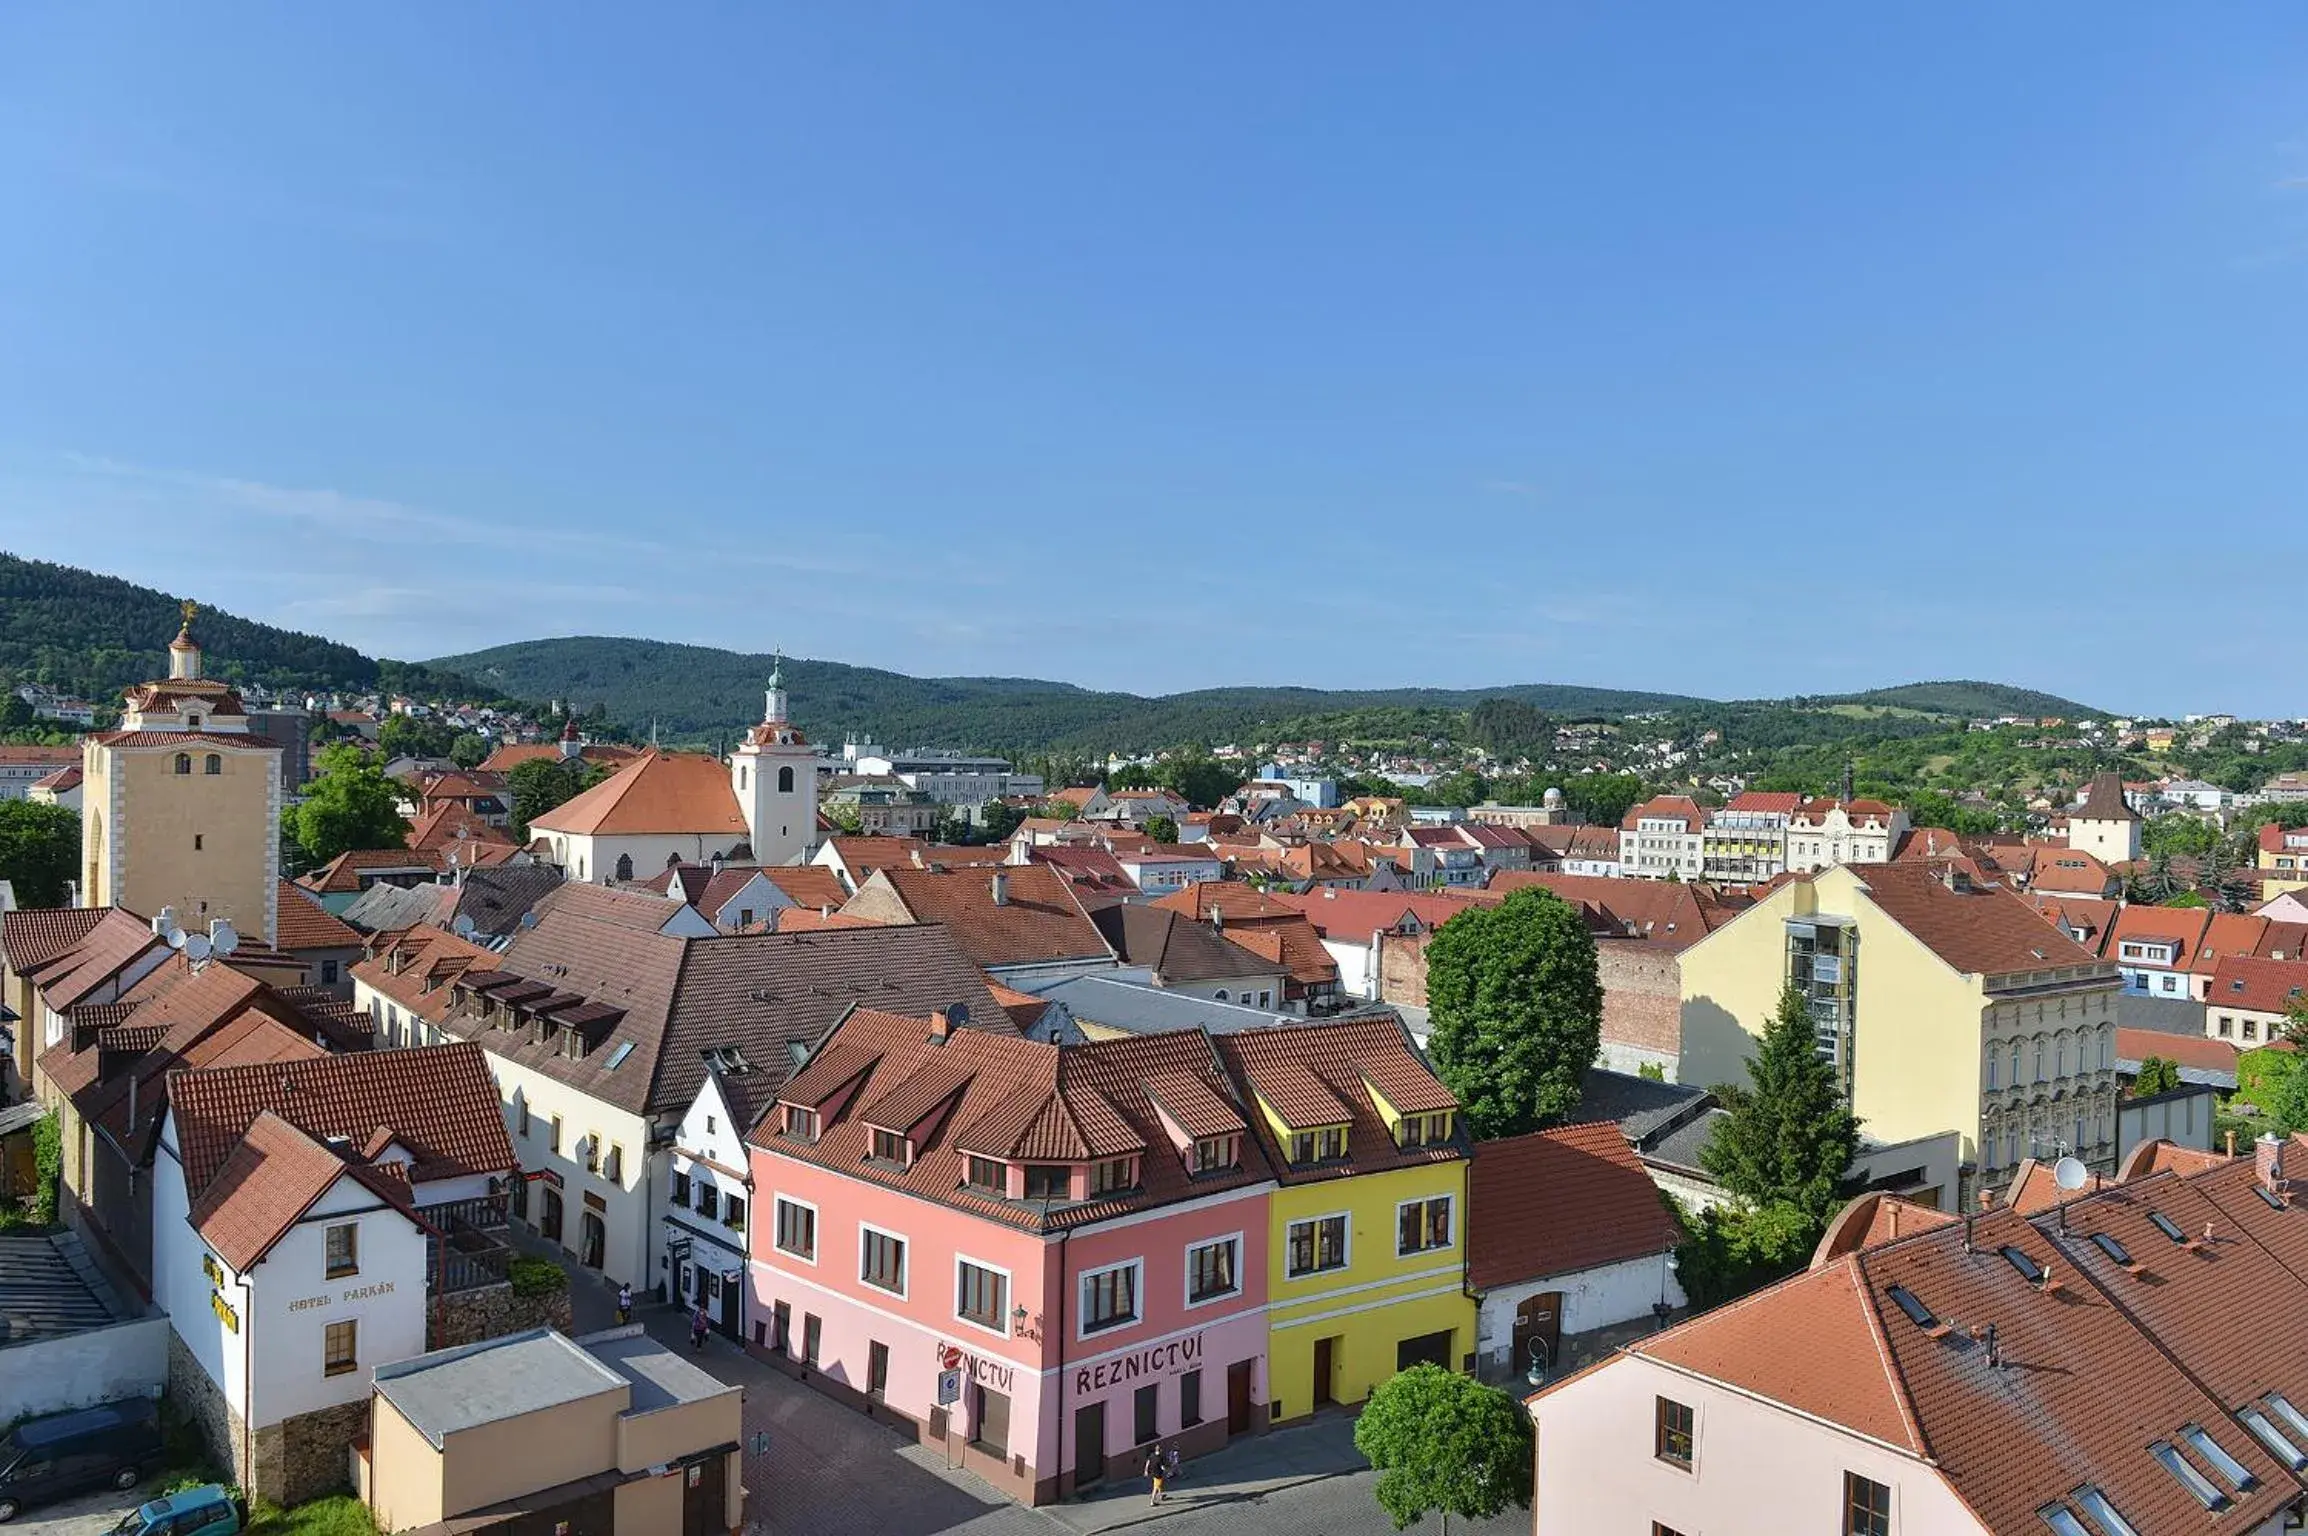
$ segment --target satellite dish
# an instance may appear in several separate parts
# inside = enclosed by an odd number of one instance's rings
[[[2073,1192],[2084,1188],[2090,1176],[2086,1164],[2072,1156],[2063,1156],[2054,1164],[2053,1175],[2057,1187],[2064,1191]]]
[[[177,937],[180,947],[187,958],[196,962],[206,959],[211,951],[211,941],[206,937],[196,933],[179,933]]]
[[[229,921],[220,919],[211,923],[209,939],[212,950],[219,957],[228,956],[237,950],[241,942],[240,937]]]
[[[164,930],[166,942],[171,949],[180,951],[185,948],[188,935],[185,931],[173,925]]]
[[[476,924],[469,915],[460,914],[455,917],[451,929],[458,937],[470,939],[476,930]]]
[[[970,1016],[967,1004],[956,1002],[948,1007],[946,1011],[950,1028],[959,1029],[966,1027],[969,1022]]]

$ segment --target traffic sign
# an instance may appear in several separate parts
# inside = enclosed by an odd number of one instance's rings
[[[938,1380],[937,1402],[939,1406],[949,1406],[958,1401],[961,1395],[961,1372],[957,1369],[949,1369],[940,1372]]]

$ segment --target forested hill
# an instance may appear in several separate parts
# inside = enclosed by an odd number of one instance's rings
[[[2049,693],[1990,682],[1958,680],[1907,684],[1839,697],[1829,702],[1888,706],[1971,719],[2010,715],[2028,718],[2056,717],[2070,720],[2103,716],[2107,713]]]
[[[0,553],[0,684],[40,683],[102,704],[113,704],[123,688],[167,673],[167,647],[181,625],[181,596],[80,569]],[[382,685],[426,692],[463,688],[463,680],[433,678],[423,670],[373,659],[348,646],[209,609],[204,604],[197,628],[214,674],[231,681],[325,689],[368,690]]]
[[[1557,718],[1609,719],[1642,712],[1744,721],[1760,709],[1783,714],[1778,706],[1721,704],[1684,695],[1536,683],[1485,689],[1330,690],[1237,686],[1154,697],[1088,690],[1064,683],[1012,678],[923,678],[830,662],[788,658],[784,669],[797,720],[821,740],[859,730],[891,746],[930,743],[999,750],[1082,747],[1128,750],[1253,738],[1264,729],[1300,724],[1319,734],[1324,716],[1398,714],[1401,737],[1442,732],[1445,715],[1462,715],[1484,699],[1517,699]],[[599,703],[614,720],[643,729],[653,721],[669,735],[726,733],[755,718],[772,657],[635,639],[573,637],[520,643],[436,660],[429,665],[465,675],[521,698],[565,700],[581,712]],[[1936,708],[1928,698],[1894,700],[1867,695],[1806,701],[1811,706],[1850,704],[1861,718],[1885,711],[1917,715],[2046,712],[2048,705],[2008,700],[2049,701],[2071,716],[2089,711],[2024,690],[1970,683],[1915,685],[1949,692]],[[1812,722],[1856,728],[1861,721],[1814,712]]]

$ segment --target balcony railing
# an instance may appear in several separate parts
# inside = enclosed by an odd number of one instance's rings
[[[455,1293],[508,1282],[513,1251],[507,1240],[507,1196],[498,1194],[419,1207],[418,1212],[439,1234],[428,1241],[427,1289],[436,1294]]]

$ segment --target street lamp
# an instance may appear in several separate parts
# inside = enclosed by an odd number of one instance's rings
[[[1547,1342],[1544,1338],[1534,1337],[1529,1342],[1531,1362],[1526,1373],[1526,1383],[1535,1389],[1545,1385],[1549,1371],[1549,1359]]]

